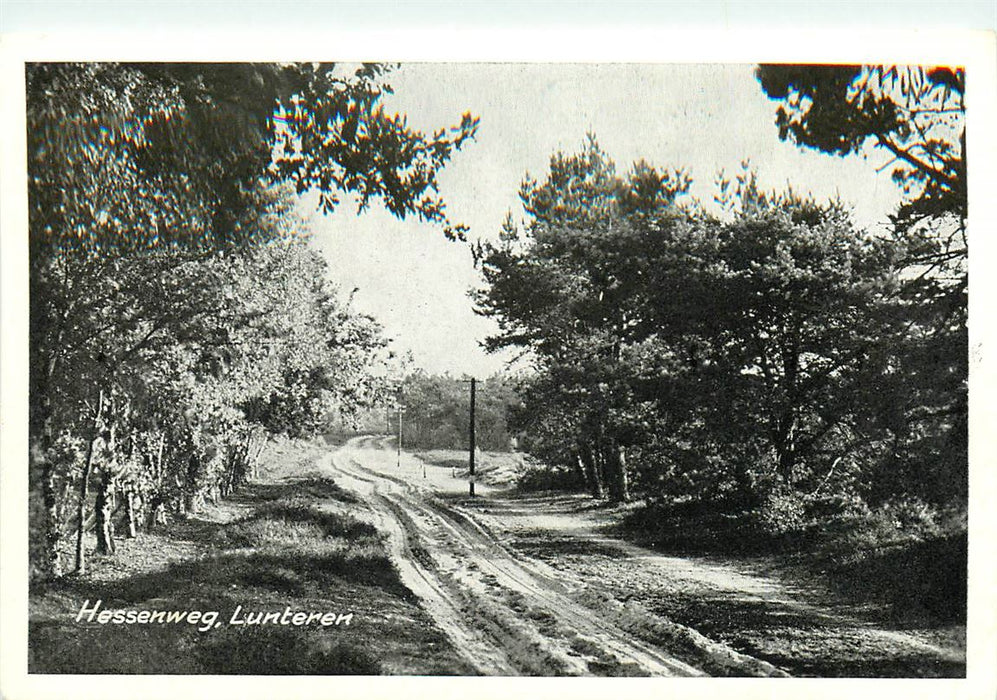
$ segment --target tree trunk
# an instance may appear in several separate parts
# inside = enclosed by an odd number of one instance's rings
[[[794,478],[794,468],[796,463],[795,444],[794,438],[795,428],[795,420],[787,417],[788,427],[783,431],[784,435],[781,441],[777,444],[778,468],[780,476],[784,484],[788,485],[792,485]]]
[[[599,486],[600,497],[605,496],[609,473],[605,457],[605,453],[602,440],[599,439],[592,451],[595,479]]]
[[[187,516],[195,514],[198,506],[196,489],[197,475],[200,465],[200,461],[196,454],[191,454],[188,459],[187,478],[183,488],[182,507],[182,513]]]
[[[781,478],[786,485],[792,485],[794,476],[793,472],[797,460],[795,439],[797,418],[796,413],[799,367],[798,339],[794,335],[789,345],[782,352],[783,366],[783,396],[784,404],[780,413],[778,425],[779,429],[775,446],[778,458],[778,471]]]
[[[113,402],[108,408],[107,426],[105,432],[106,437],[104,447],[105,457],[101,466],[101,477],[95,505],[97,540],[97,550],[99,554],[108,555],[115,553],[113,517],[115,493],[115,477],[114,472],[116,459],[115,422]]]
[[[95,504],[97,539],[97,553],[104,555],[114,554],[115,549],[112,514],[113,510],[114,484],[113,476],[109,465],[104,465]]]
[[[629,483],[629,478],[626,454],[625,449],[621,446],[617,446],[616,461],[618,468],[616,477],[617,479],[617,485],[616,489],[619,495],[619,500],[623,502],[629,502],[631,498]]]
[[[625,502],[630,500],[628,477],[626,469],[625,451],[612,440],[605,450],[605,458],[610,500],[614,502]]]
[[[88,495],[89,483],[92,474],[94,457],[97,442],[100,438],[101,418],[104,408],[104,390],[100,389],[97,408],[94,415],[91,439],[89,443],[81,483],[80,495],[77,512],[77,532],[75,569],[77,574],[84,574],[86,570],[84,535],[86,527],[86,511]]]
[[[155,456],[149,456],[153,467],[155,490],[149,501],[147,512],[147,531],[151,532],[156,524],[165,524],[166,520],[164,489],[164,475],[163,466],[166,431],[161,431],[159,435],[158,445]]]
[[[252,437],[248,436],[245,443],[241,444],[238,453],[238,459],[235,482],[233,488],[240,486],[249,480],[251,445],[252,447]]]
[[[128,489],[125,495],[126,501],[127,533],[127,538],[137,538],[137,514],[135,506],[135,501],[136,497],[133,489]]]
[[[602,498],[604,494],[604,490],[603,483],[598,470],[591,446],[586,443],[580,446],[579,454],[584,468],[586,484],[591,495],[596,498]]]
[[[157,486],[160,492],[162,492],[163,480],[163,464],[166,432],[161,432],[159,436],[159,442],[155,462],[155,478]]]
[[[30,456],[31,464],[39,466],[43,506],[41,529],[43,549],[40,560],[36,565],[38,573],[44,578],[56,578],[62,575],[63,564],[61,555],[62,525],[60,503],[56,485],[59,465],[53,462],[51,452],[53,442],[52,433],[51,399],[48,388],[57,363],[54,354],[43,364],[46,368],[42,375],[37,377],[32,373],[31,395],[38,399],[29,419],[29,436],[35,446],[31,449]]]
[[[580,484],[587,488],[588,486],[588,479],[582,458],[580,454],[576,452],[574,455],[573,465],[576,478]]]
[[[62,575],[62,568],[61,545],[62,541],[61,522],[61,515],[56,484],[56,466],[51,460],[50,453],[46,453],[41,457],[42,475],[42,491],[44,507],[44,521],[42,525],[42,532],[44,543],[44,549],[39,567],[41,575],[46,578],[56,578]]]
[[[261,436],[260,442],[250,460],[250,477],[254,479],[258,477],[259,459],[267,444],[267,438],[265,434]]]

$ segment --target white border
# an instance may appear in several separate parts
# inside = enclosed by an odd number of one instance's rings
[[[997,621],[994,594],[997,589],[995,522],[991,502],[997,494],[994,391],[992,285],[997,212],[992,164],[997,163],[997,56],[994,33],[958,31],[786,30],[734,30],[631,28],[553,30],[549,28],[495,30],[453,27],[363,31],[331,27],[320,33],[295,31],[292,41],[278,41],[278,32],[165,32],[136,34],[115,32],[4,36],[0,47],[2,129],[0,171],[0,327],[4,336],[0,352],[0,495],[0,557],[0,692],[4,698],[217,697],[272,698],[372,697],[503,698],[520,694],[584,698],[665,696],[826,698],[884,695],[906,698],[992,698],[997,696]],[[26,676],[27,566],[27,433],[27,322],[25,148],[23,63],[42,60],[330,60],[574,62],[871,62],[967,65],[971,259],[971,363],[970,614],[967,680],[535,679],[166,676]]]

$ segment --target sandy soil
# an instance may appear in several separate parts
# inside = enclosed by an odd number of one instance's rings
[[[825,595],[819,582],[789,581],[739,562],[670,557],[634,546],[603,532],[613,515],[583,496],[523,496],[506,487],[478,483],[476,499],[468,498],[466,479],[456,478],[451,468],[433,467],[404,452],[399,460],[388,438],[355,438],[323,460],[323,466],[342,487],[355,491],[370,507],[370,520],[389,534],[391,551],[403,579],[472,667],[485,674],[503,675],[960,676],[965,674],[964,630],[946,634],[887,629]]]

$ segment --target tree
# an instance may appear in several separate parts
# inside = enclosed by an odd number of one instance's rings
[[[403,444],[412,448],[435,449],[468,449],[469,387],[467,380],[455,378],[448,375],[428,375],[420,370],[407,375],[401,383],[399,398],[404,409],[403,432]],[[509,451],[513,436],[507,422],[507,411],[519,401],[515,389],[510,379],[496,374],[478,383],[476,399],[476,443],[478,448],[493,451]]]
[[[293,183],[299,193],[316,188],[324,211],[339,204],[338,193],[356,193],[361,210],[378,198],[397,216],[412,214],[444,225],[448,235],[459,236],[464,228],[445,219],[445,206],[436,193],[436,173],[476,130],[478,120],[465,113],[459,125],[427,135],[409,128],[403,116],[387,115],[379,100],[392,89],[382,81],[389,68],[368,63],[350,73],[328,64],[56,64],[28,64],[27,75],[32,230],[38,238],[65,244],[100,244],[101,249],[172,242],[201,247],[237,243],[254,232],[239,219],[247,209],[258,209],[254,187],[260,178]],[[110,165],[116,169],[100,188],[101,197],[64,197],[63,188],[74,190],[77,175],[99,178]],[[176,210],[202,213],[199,227],[171,226]],[[124,185],[133,197],[114,197]]]
[[[367,64],[349,73],[328,64],[47,64],[27,66],[31,319],[31,411],[32,469],[43,506],[38,510],[45,551],[32,558],[43,572],[60,573],[59,549],[67,489],[96,469],[99,501],[106,506],[117,482],[161,486],[170,475],[189,496],[194,482],[213,483],[245,462],[250,426],[239,403],[250,400],[247,385],[217,374],[228,365],[252,373],[252,362],[232,362],[239,342],[256,342],[252,311],[236,304],[229,283],[266,258],[258,252],[288,237],[288,199],[278,185],[289,182],[298,192],[317,188],[324,210],[336,206],[339,192],[355,194],[361,210],[378,198],[397,216],[413,215],[441,224],[449,237],[461,237],[463,228],[448,221],[436,190],[436,173],[475,130],[477,121],[466,114],[458,126],[426,136],[381,108],[386,68]],[[341,407],[363,402],[364,381],[357,378],[376,331],[315,287],[308,297],[312,338],[293,337],[291,343],[316,341],[324,356],[282,377],[285,389],[311,411],[332,395]],[[273,373],[254,377],[279,394]],[[113,548],[112,530],[106,527],[101,549]],[[259,276],[278,287],[288,280]],[[303,273],[325,275],[314,265]],[[87,506],[84,485],[79,513]]]
[[[892,217],[892,235],[901,252],[897,261],[902,283],[896,293],[897,328],[902,328],[902,338],[898,338],[889,376],[879,376],[874,383],[891,393],[869,398],[880,406],[880,426],[892,434],[898,463],[921,465],[908,480],[934,485],[929,491],[933,498],[964,497],[967,465],[968,387],[967,303],[968,273],[965,105],[965,70],[956,67],[887,66],[760,66],[757,74],[766,95],[780,102],[776,120],[781,137],[820,151],[842,155],[859,151],[867,142],[891,155],[894,180],[902,186],[906,197]],[[906,472],[894,464],[891,472]]]
[[[780,101],[776,119],[780,137],[817,150],[842,156],[857,152],[869,141],[890,153],[895,164],[894,179],[904,187],[909,199],[897,214],[904,221],[948,213],[958,216],[964,222],[966,214],[965,119],[965,72],[962,68],[905,66],[811,66],[763,65],[756,71],[762,88],[770,98]]]
[[[526,209],[533,217],[522,233],[508,221],[499,242],[479,249],[486,287],[479,297],[479,311],[498,317],[501,333],[490,340],[491,347],[518,346],[533,353],[537,375],[527,386],[518,418],[540,438],[531,444],[545,456],[580,470],[590,491],[624,501],[633,487],[645,494],[717,500],[749,506],[773,491],[801,494],[815,489],[832,472],[843,489],[859,463],[871,473],[875,459],[864,463],[873,441],[882,456],[882,431],[872,430],[860,397],[897,356],[894,348],[904,311],[895,301],[897,245],[856,230],[839,204],[820,205],[799,195],[762,193],[750,171],[722,188],[728,207],[724,217],[709,216],[699,205],[675,202],[688,184],[678,173],[666,178],[642,163],[624,178],[614,176],[611,164],[591,141],[587,150],[575,158],[555,156],[550,177],[540,185],[528,179],[522,190]]]
[[[854,397],[864,392],[863,383],[870,376],[869,365],[881,360],[882,345],[896,340],[883,309],[896,285],[893,246],[855,230],[842,208],[834,204],[822,205],[798,196],[760,193],[749,173],[739,183],[736,209],[730,222],[705,221],[654,258],[657,276],[650,280],[650,308],[661,331],[660,338],[675,356],[688,358],[688,372],[672,373],[680,391],[695,392],[692,414],[701,431],[701,444],[718,446],[717,456],[729,465],[741,497],[749,500],[770,488],[797,491],[811,489],[836,459],[852,458],[860,443],[852,428],[858,414],[865,413]]]
[[[629,471],[626,466],[626,451],[633,441],[629,391],[625,382],[624,350],[627,341],[645,321],[640,315],[646,220],[655,217],[677,222],[683,215],[673,212],[675,200],[688,190],[689,180],[682,171],[659,171],[640,161],[624,178],[616,175],[613,163],[602,151],[593,135],[576,155],[555,154],[543,183],[526,177],[519,193],[530,219],[524,232],[519,232],[509,217],[498,244],[484,244],[476,251],[487,286],[477,299],[479,313],[496,317],[501,332],[487,341],[487,348],[519,347],[532,353],[538,370],[561,382],[560,401],[555,410],[574,419],[578,445],[564,461],[587,460],[588,484],[593,493],[601,493],[604,482],[613,500],[629,499]]]

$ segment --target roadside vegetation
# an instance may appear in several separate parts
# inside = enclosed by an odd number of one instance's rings
[[[811,518],[793,528],[776,532],[754,512],[725,508],[723,504],[707,503],[653,504],[626,513],[614,531],[634,542],[669,554],[713,557],[755,562],[774,573],[820,585],[844,601],[863,607],[873,618],[902,626],[907,621],[929,626],[965,625],[966,621],[967,581],[967,527],[964,510],[956,507],[944,510],[905,500],[858,512]]]
[[[30,372],[31,564],[33,576],[43,580],[86,571],[89,552],[113,555],[121,535],[135,538],[141,529],[168,528],[230,493],[254,473],[261,449],[272,436],[314,436],[331,420],[383,402],[386,348],[378,323],[353,311],[328,279],[325,261],[309,246],[292,213],[294,194],[317,190],[322,211],[332,210],[346,194],[362,208],[377,199],[396,215],[437,222],[451,238],[463,236],[463,227],[450,222],[435,189],[436,172],[477,128],[469,114],[457,125],[427,137],[380,107],[387,67],[365,64],[351,71],[329,64],[187,64],[43,63],[27,65],[28,185],[30,216]]]
[[[403,446],[414,449],[432,449],[467,450],[469,443],[469,381],[446,375],[430,375],[421,371],[414,371],[405,377],[396,398],[404,408],[402,427]],[[509,410],[519,403],[515,379],[496,374],[479,382],[475,410],[476,446],[483,451],[507,452],[514,448],[514,436],[508,425]],[[397,431],[397,414],[389,410],[390,434]]]
[[[445,637],[419,607],[414,595],[401,583],[380,535],[364,517],[364,509],[316,466],[329,454],[324,443],[286,440],[271,444],[262,454],[259,478],[238,488],[223,504],[210,505],[178,525],[122,542],[118,556],[94,557],[87,578],[67,577],[34,587],[30,628],[29,672],[37,673],[105,673],[302,675],[468,673]],[[105,610],[219,611],[220,627],[201,631],[193,624],[101,624],[75,619],[85,601],[99,600]],[[296,611],[334,613],[340,624],[239,626],[227,624],[240,605],[242,613]]]
[[[680,168],[659,168],[640,160],[622,175],[592,135],[578,153],[555,153],[543,178],[525,178],[519,193],[528,218],[520,224],[510,215],[497,242],[479,244],[476,253],[486,284],[477,297],[479,312],[497,319],[502,331],[487,341],[490,349],[515,348],[531,356],[535,373],[524,380],[509,425],[529,452],[550,466],[546,475],[530,470],[526,485],[581,489],[612,502],[640,501],[645,506],[630,516],[626,528],[648,543],[680,552],[821,552],[814,571],[849,588],[858,600],[870,593],[953,619],[965,615],[967,462],[967,273],[963,82],[962,70],[870,66],[806,67],[762,66],[757,70],[761,88],[775,101],[779,136],[799,145],[839,156],[864,150],[887,155],[906,196],[884,232],[857,228],[844,202],[817,201],[796,191],[763,192],[751,167],[717,179],[715,206],[708,207],[689,196],[690,176]]]
[[[390,70],[367,64],[350,71],[324,64],[29,64],[27,74],[30,307],[30,666],[35,673],[468,673],[403,584],[360,504],[315,467],[332,442],[356,431],[395,434],[426,463],[467,471],[468,386],[462,378],[400,372],[377,320],[352,309],[292,216],[296,195],[317,190],[323,212],[351,196],[361,212],[376,199],[394,214],[435,222],[451,240],[466,237],[437,194],[436,174],[478,128],[473,116],[427,136],[380,108]],[[554,153],[547,174],[521,183],[525,221],[509,216],[498,237],[473,245],[484,283],[475,295],[476,310],[499,323],[488,349],[516,349],[532,366],[519,376],[483,379],[477,395],[478,470],[485,483],[586,493],[620,516],[614,532],[667,553],[768,558],[821,581],[851,601],[876,603],[897,620],[918,615],[950,625],[966,621],[968,361],[964,74],[960,69],[868,66],[760,66],[759,86],[772,100],[780,138],[829,154],[886,153],[905,198],[881,232],[859,229],[845,204],[793,191],[763,191],[752,168],[717,176],[715,206],[694,200],[687,171],[638,161],[621,173],[592,134],[577,153]],[[106,608],[235,610],[327,609],[355,615],[350,627],[249,629],[88,625],[73,621],[82,601],[100,598]]]

